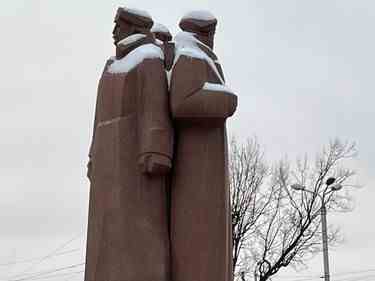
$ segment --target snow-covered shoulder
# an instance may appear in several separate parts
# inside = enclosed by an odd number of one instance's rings
[[[186,32],[184,31],[177,34],[174,39],[175,45],[175,58],[173,68],[176,63],[181,56],[185,56],[198,59],[205,60],[210,66],[215,73],[218,79],[220,79],[221,83],[224,84],[224,82],[213,60],[198,46],[201,42],[196,38],[194,33]]]
[[[140,34],[134,34],[127,37],[117,43],[117,45],[123,45],[123,46],[131,44],[148,36],[144,35],[146,34],[142,34],[138,33]]]
[[[191,32],[181,31],[174,37],[174,41],[180,43],[181,46],[181,44],[188,45],[193,47],[197,47],[197,45],[201,45],[212,51],[211,47],[210,47],[202,42],[196,38],[196,34]]]
[[[150,31],[153,33],[168,33],[170,32],[168,28],[164,25],[159,23],[154,23]]]
[[[204,10],[198,10],[196,11],[191,11],[184,15],[183,18],[184,19],[193,19],[206,21],[215,20],[216,18],[211,12]]]
[[[158,58],[164,61],[164,55],[161,49],[157,46],[153,44],[146,44],[137,48],[132,51],[122,59],[116,60],[108,67],[108,73],[126,73],[132,70],[146,59]]]
[[[128,8],[124,7],[123,9],[128,12],[135,15],[141,16],[147,18],[152,19],[151,15],[146,11],[134,8]]]
[[[159,46],[161,46],[165,43],[164,42],[156,38],[155,41]]]
[[[204,90],[215,91],[222,92],[233,93],[233,91],[231,89],[224,85],[215,83],[206,82],[203,87],[202,89]]]
[[[174,65],[176,64],[178,60],[181,56],[185,56],[198,59],[205,60],[210,59],[197,45],[197,39],[195,38],[195,34],[193,33],[182,31],[177,34],[174,39],[175,45],[175,54]]]

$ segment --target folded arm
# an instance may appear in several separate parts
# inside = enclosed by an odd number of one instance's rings
[[[141,91],[138,100],[138,126],[140,141],[139,145],[140,147],[138,159],[138,163],[142,172],[154,175],[162,175],[167,173],[170,169],[173,150],[173,135],[168,100],[168,91],[167,80],[163,63],[160,59],[148,59],[143,62],[139,74]]]
[[[207,78],[206,67],[207,67],[204,61],[196,59],[192,59],[185,57],[181,57],[175,67],[172,75],[171,90],[171,105],[173,118],[177,120],[182,119],[200,120],[219,119],[224,120],[234,114],[237,106],[237,97],[231,90],[220,84],[207,83],[205,80]]]

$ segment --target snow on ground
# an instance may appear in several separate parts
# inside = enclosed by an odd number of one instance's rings
[[[153,44],[146,44],[137,48],[132,51],[122,59],[116,60],[108,67],[108,72],[113,73],[126,73],[132,70],[146,59],[157,58],[164,60],[164,55],[161,49],[157,46]]]
[[[192,11],[188,13],[183,16],[183,19],[194,19],[207,21],[211,20],[215,20],[216,18],[211,12],[202,10],[198,10],[196,11]]]

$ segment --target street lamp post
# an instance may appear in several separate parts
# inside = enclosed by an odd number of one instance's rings
[[[329,264],[328,246],[327,229],[327,222],[326,215],[327,215],[325,203],[324,199],[324,195],[322,196],[319,194],[309,190],[305,188],[305,186],[298,184],[294,184],[290,187],[295,190],[308,192],[318,196],[319,197],[321,201],[321,205],[320,209],[322,226],[322,234],[323,254],[324,276],[324,281],[330,281]],[[331,186],[331,192],[337,191],[341,189],[342,187],[340,184],[332,186],[332,185],[335,181],[335,178],[328,178],[326,182],[326,186]]]
[[[326,281],[330,281],[329,266],[328,246],[327,235],[327,227],[326,212],[326,208],[324,203],[322,200],[322,205],[320,211],[321,211],[322,231],[323,254],[324,268],[324,280]]]

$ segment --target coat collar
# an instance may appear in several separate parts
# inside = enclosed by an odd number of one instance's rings
[[[216,55],[210,47],[204,44],[197,39],[198,47],[215,62],[218,60],[218,59]]]
[[[124,57],[132,51],[142,45],[149,44],[155,44],[155,42],[154,37],[150,34],[145,34],[137,33],[139,34],[134,34],[130,36],[129,36],[117,43],[116,48],[116,59],[120,59]]]

